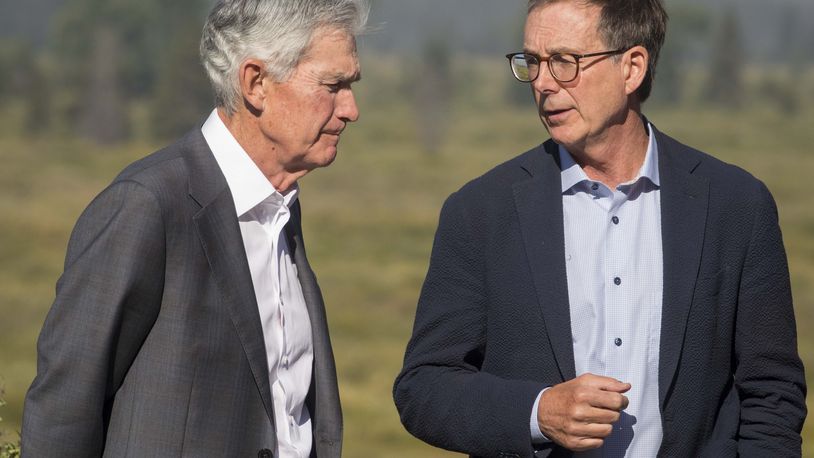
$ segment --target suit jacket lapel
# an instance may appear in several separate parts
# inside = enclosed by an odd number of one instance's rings
[[[292,208],[292,216],[285,228],[289,246],[298,272],[298,276],[311,323],[314,353],[314,372],[312,378],[310,411],[314,425],[314,450],[317,456],[333,456],[341,443],[342,429],[342,415],[337,383],[335,362],[330,341],[327,320],[323,298],[315,276],[308,262],[302,238],[300,205],[297,201]]]
[[[196,130],[188,135],[187,160],[190,170],[189,192],[191,197],[203,208],[192,217],[214,278],[244,351],[270,421],[274,425],[273,407],[270,388],[267,359],[262,327],[250,272],[235,211],[234,202],[225,179],[200,131]]]
[[[534,284],[549,340],[562,378],[568,380],[575,377],[575,366],[573,352],[565,259],[564,234],[560,169],[558,165],[557,145],[553,141],[549,141],[529,155],[523,168],[531,175],[530,179],[516,183],[513,187],[515,202],[519,218],[521,231]]]
[[[676,370],[682,351],[689,312],[699,268],[705,230],[709,192],[708,179],[691,174],[701,161],[699,157],[680,150],[681,146],[654,129],[658,143],[659,159],[663,260],[663,294],[659,370],[659,390],[660,404],[663,409],[675,378]]]

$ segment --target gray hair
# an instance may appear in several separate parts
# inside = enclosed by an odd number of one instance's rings
[[[655,76],[657,63],[660,51],[665,39],[668,17],[661,0],[570,0],[587,5],[594,5],[601,8],[600,22],[598,27],[600,35],[607,46],[611,49],[626,49],[638,45],[643,46],[649,53],[648,71],[641,85],[637,90],[639,102],[643,102],[649,97]],[[529,0],[528,5],[529,12],[538,7],[564,0]]]
[[[307,51],[313,36],[318,29],[326,27],[342,30],[353,36],[357,36],[364,31],[369,11],[369,0],[220,0],[212,9],[204,26],[200,46],[201,60],[214,90],[216,106],[225,108],[230,116],[238,109],[242,96],[239,85],[238,76],[239,67],[246,59],[253,58],[262,60],[266,66],[265,70],[277,81],[286,81]]]

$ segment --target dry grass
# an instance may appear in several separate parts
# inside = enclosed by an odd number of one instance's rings
[[[320,279],[329,311],[346,421],[346,457],[374,456],[425,457],[449,455],[420,443],[401,429],[390,392],[411,329],[416,300],[427,263],[438,212],[445,196],[468,180],[543,140],[545,135],[531,109],[513,109],[488,102],[499,98],[501,92],[487,84],[492,92],[460,105],[451,118],[448,140],[438,155],[430,156],[419,151],[411,112],[403,101],[381,100],[373,87],[360,95],[363,120],[346,131],[337,163],[302,180],[305,233],[311,259]],[[53,297],[53,286],[59,274],[69,231],[82,208],[125,164],[155,148],[145,144],[103,149],[72,140],[31,141],[0,139],[0,330],[0,373],[5,379],[9,404],[2,413],[7,428],[18,429],[24,393],[35,372],[35,339]],[[814,112],[787,118],[771,112],[727,113],[706,110],[654,111],[647,114],[662,129],[681,140],[748,169],[767,183],[778,201],[791,266],[800,335],[800,351],[808,368],[814,367],[814,337],[808,331],[814,321],[814,218],[808,186],[814,167],[814,156],[809,153]],[[805,427],[805,456],[813,456],[814,425]],[[377,78],[368,71],[365,84]]]

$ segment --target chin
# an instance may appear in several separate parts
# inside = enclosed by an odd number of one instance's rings
[[[584,139],[584,135],[580,132],[566,126],[562,125],[560,126],[549,126],[548,129],[549,134],[556,143],[563,146],[570,151],[570,147],[581,143]]]
[[[317,159],[315,162],[315,167],[326,167],[332,164],[335,160],[338,152],[336,147],[332,146],[327,148]]]
[[[550,136],[556,143],[563,145],[567,145],[569,143],[570,136],[566,129],[562,126],[547,126],[547,129]]]

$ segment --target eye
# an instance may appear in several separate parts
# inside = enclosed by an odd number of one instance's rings
[[[331,93],[335,93],[342,89],[344,85],[341,81],[336,83],[332,83],[328,84],[325,85]]]

